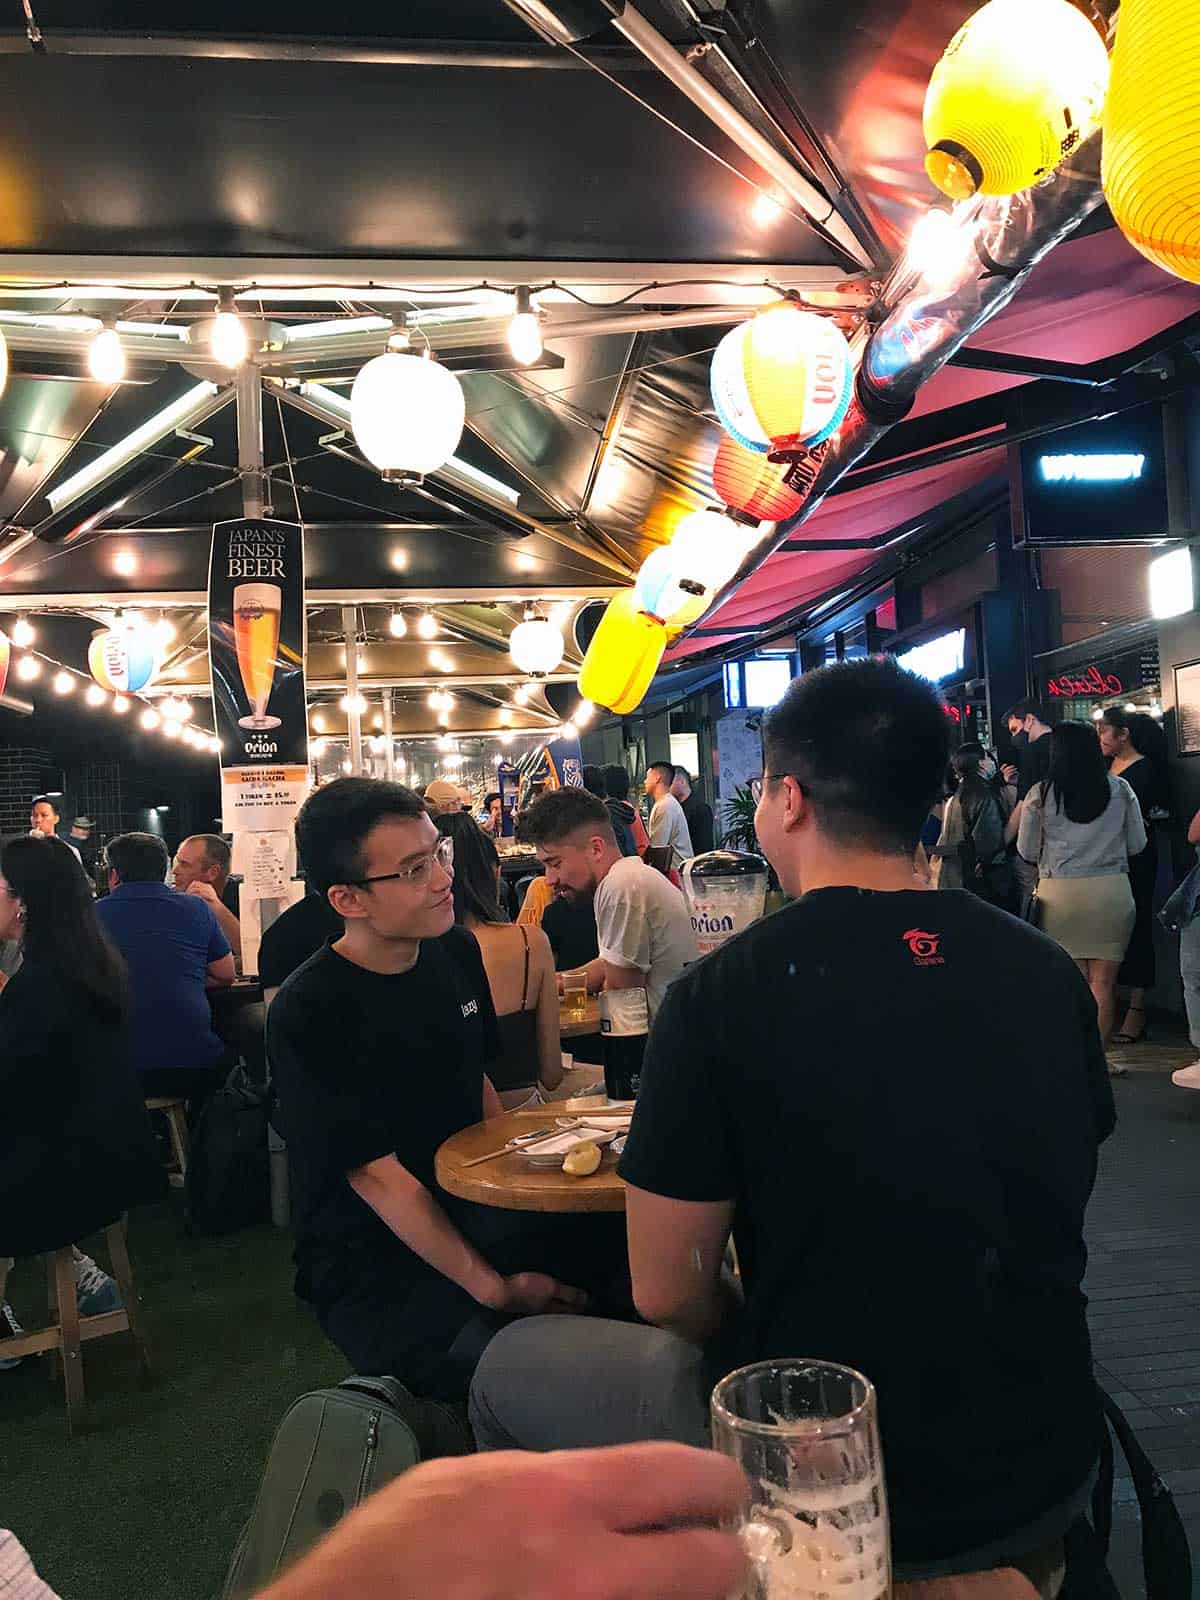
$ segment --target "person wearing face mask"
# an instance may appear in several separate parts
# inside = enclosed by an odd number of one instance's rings
[[[964,887],[1005,911],[1016,910],[1016,885],[1005,841],[1007,813],[995,758],[977,742],[963,744],[952,756],[951,769],[958,786],[945,805],[941,834],[933,855],[943,863],[938,887]],[[958,863],[958,873],[947,872],[946,860]]]
[[[1008,844],[1015,846],[1025,799],[1032,787],[1045,781],[1049,773],[1051,744],[1048,735],[1053,731],[1044,718],[1041,704],[1032,698],[1017,702],[1004,716],[1016,760],[1002,767],[1003,781],[1013,790],[1015,802],[1011,807],[1006,829]],[[1020,914],[1024,916],[1038,886],[1038,864],[1027,862],[1014,850],[1012,862],[1017,886]]]

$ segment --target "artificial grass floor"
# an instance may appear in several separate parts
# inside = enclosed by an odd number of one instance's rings
[[[51,1387],[43,1358],[0,1373],[0,1526],[10,1527],[30,1551],[41,1575],[65,1600],[212,1600],[219,1593],[238,1532],[249,1513],[275,1429],[293,1398],[346,1376],[347,1365],[293,1295],[290,1233],[267,1225],[213,1240],[183,1237],[181,1196],[175,1192],[162,1206],[139,1211],[129,1221],[129,1251],[148,1324],[156,1381],[143,1389],[127,1334],[94,1341],[83,1348],[92,1429],[68,1443],[61,1380]],[[45,1325],[45,1274],[41,1261],[18,1261],[7,1294],[27,1329]],[[82,1245],[107,1267],[101,1240]]]

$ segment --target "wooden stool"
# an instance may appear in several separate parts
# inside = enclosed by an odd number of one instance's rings
[[[188,1148],[188,1131],[186,1117],[186,1101],[180,1098],[151,1098],[144,1101],[147,1112],[161,1111],[167,1120],[171,1144],[178,1171],[170,1174],[169,1181],[174,1187],[183,1187],[186,1179]]]
[[[150,1358],[126,1244],[124,1218],[106,1227],[105,1235],[113,1270],[124,1303],[121,1309],[105,1314],[81,1318],[78,1311],[73,1250],[70,1245],[46,1256],[51,1320],[46,1328],[5,1340],[4,1356],[14,1358],[49,1352],[51,1356],[51,1381],[55,1381],[54,1359],[61,1352],[69,1438],[86,1424],[86,1399],[82,1355],[83,1342],[117,1333],[129,1332],[133,1339],[144,1378],[151,1377]]]

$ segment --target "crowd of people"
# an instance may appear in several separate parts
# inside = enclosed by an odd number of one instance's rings
[[[739,1364],[792,1351],[863,1370],[879,1391],[897,1576],[910,1579],[1013,1566],[1048,1600],[1062,1587],[1065,1537],[1090,1496],[1102,1441],[1082,1285],[1085,1210],[1115,1113],[1105,1054],[1120,963],[1133,992],[1123,1028],[1136,1028],[1154,961],[1136,942],[1154,875],[1138,868],[1165,800],[1147,731],[1132,714],[1050,728],[1029,702],[1008,714],[1016,760],[1002,771],[982,747],[960,747],[947,770],[947,719],[929,686],[892,664],[870,659],[804,675],[765,718],[756,836],[791,903],[700,961],[673,869],[711,840],[712,815],[677,768],[657,762],[645,774],[651,817],[640,849],[624,768],[587,768],[584,787],[547,791],[520,815],[521,840],[535,848],[546,898],[536,915],[506,916],[491,794],[477,819],[459,796],[352,776],[316,789],[297,817],[297,846],[311,892],[265,932],[260,955],[276,1122],[291,1159],[297,1292],[357,1372],[398,1377],[419,1394],[466,1406],[480,1451],[571,1451],[658,1441],[703,1446],[712,1382]],[[104,1212],[157,1194],[163,1173],[140,1107],[150,1085],[199,1094],[193,1074],[219,1072],[223,1046],[198,1014],[207,987],[231,981],[236,959],[219,917],[229,860],[206,835],[183,843],[170,890],[162,841],[132,834],[109,845],[111,893],[95,906],[67,846],[53,839],[11,841],[0,854],[0,938],[20,939],[24,956],[0,1003],[0,1076],[21,1084],[21,1118],[61,1142],[63,1092],[80,1093],[80,1129],[96,1118],[97,1082],[110,1085],[99,1137],[78,1169],[96,1204],[50,1211],[33,1239],[8,1225],[32,1147],[25,1128],[0,1134],[0,1255],[82,1239]],[[558,979],[580,969],[593,993],[643,989],[651,1027],[632,1127],[621,1161],[627,1217],[505,1212],[451,1197],[436,1183],[435,1156],[445,1139],[523,1097],[568,1093],[559,1038]],[[913,872],[922,839],[942,888],[957,880],[967,893],[929,893]],[[1200,940],[1194,940],[1191,998],[1200,1000]]]

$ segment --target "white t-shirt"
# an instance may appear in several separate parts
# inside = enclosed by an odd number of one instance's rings
[[[648,832],[649,842],[652,847],[670,846],[673,851],[671,866],[677,866],[681,862],[689,859],[695,854],[683,809],[673,795],[668,794],[654,804],[651,812]]]
[[[697,956],[693,933],[683,896],[665,876],[636,857],[625,857],[612,866],[597,889],[594,904],[600,958],[616,966],[636,969],[645,974],[649,1016],[652,1021],[670,983]]]

